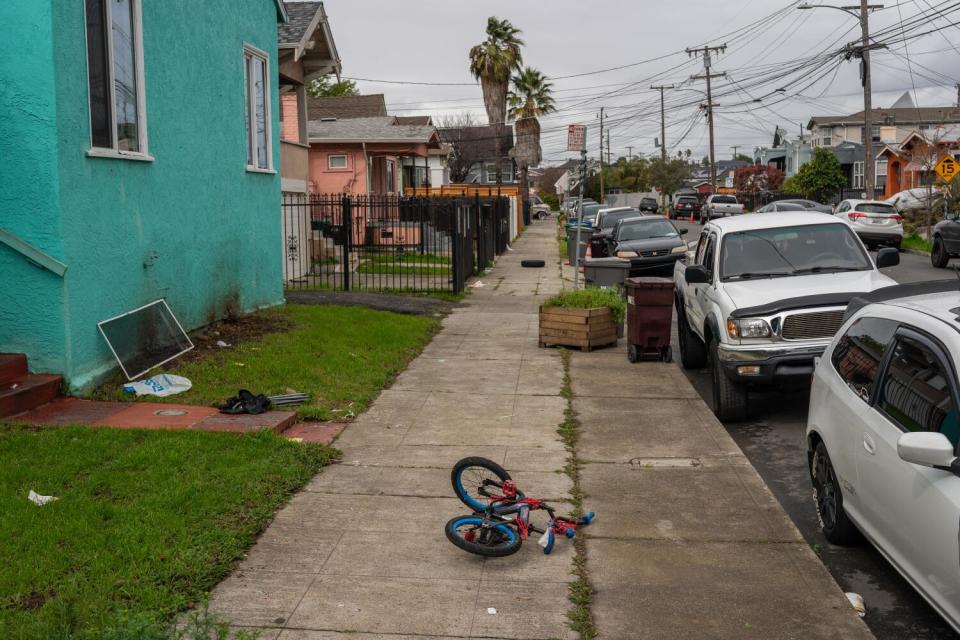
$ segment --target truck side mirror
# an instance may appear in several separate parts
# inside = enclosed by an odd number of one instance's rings
[[[898,249],[890,247],[879,249],[876,259],[876,265],[878,269],[896,266],[900,264],[900,257]]]
[[[684,278],[688,284],[708,283],[710,280],[710,272],[702,265],[691,265],[686,267],[684,274]]]

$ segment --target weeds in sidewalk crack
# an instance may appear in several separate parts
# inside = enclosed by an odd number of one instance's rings
[[[578,518],[583,515],[583,493],[580,480],[580,464],[577,451],[580,425],[577,414],[573,406],[573,394],[570,375],[570,351],[563,349],[561,355],[564,375],[561,393],[567,404],[564,415],[564,421],[558,428],[558,432],[562,439],[568,455],[564,470],[573,483],[572,493],[573,516]],[[586,537],[582,532],[574,540],[575,553],[573,572],[575,579],[569,583],[570,599],[575,607],[568,615],[572,629],[578,633],[581,640],[591,640],[597,636],[591,608],[593,591],[589,583],[586,546]]]

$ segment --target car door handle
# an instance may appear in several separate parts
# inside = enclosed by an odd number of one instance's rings
[[[866,452],[871,455],[875,455],[876,451],[876,446],[874,440],[868,434],[864,433],[863,438],[863,446]]]

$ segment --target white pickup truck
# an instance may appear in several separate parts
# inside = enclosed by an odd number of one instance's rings
[[[675,296],[682,367],[689,369],[710,367],[712,379],[712,409],[719,419],[732,422],[747,418],[748,387],[809,380],[814,365],[842,323],[847,303],[857,295],[897,283],[877,270],[900,263],[897,249],[880,249],[874,263],[860,240],[848,225],[825,213],[790,212],[755,215],[751,214],[710,222],[702,229],[696,249],[675,265]]]
[[[738,202],[736,196],[730,195],[715,194],[708,197],[701,209],[700,216],[700,223],[704,224],[714,218],[738,215],[744,213],[744,206]]]

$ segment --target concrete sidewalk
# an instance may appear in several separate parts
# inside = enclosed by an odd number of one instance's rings
[[[470,512],[453,496],[450,468],[460,458],[472,455],[486,456],[506,466],[520,485],[533,495],[562,500],[568,497],[569,480],[559,472],[567,459],[556,429],[564,418],[565,400],[559,396],[563,373],[558,351],[537,349],[539,302],[562,288],[552,220],[529,229],[460,307],[444,320],[444,328],[420,356],[335,443],[345,454],[342,462],[324,470],[281,511],[238,569],[213,592],[212,607],[237,625],[266,628],[265,639],[306,640],[393,638],[573,638],[566,617],[573,545],[564,540],[548,558],[533,539],[511,558],[486,560],[458,550],[446,540],[442,527],[452,517]],[[546,258],[547,269],[522,269],[521,258]]]
[[[569,499],[570,481],[561,472],[567,455],[557,433],[568,402],[560,395],[564,373],[558,350],[538,348],[538,304],[563,287],[551,220],[534,225],[444,324],[443,330],[375,404],[347,428],[336,444],[345,452],[343,462],[324,470],[282,510],[237,570],[214,591],[211,606],[237,626],[265,628],[267,640],[351,640],[436,638],[573,639],[567,622],[574,545],[563,539],[547,558],[532,539],[513,557],[487,560],[459,551],[443,537],[446,520],[468,511],[453,495],[449,469],[459,458],[478,454],[502,463],[530,496]],[[674,364],[628,364],[623,340],[619,348],[571,355],[572,401],[582,424],[579,448],[587,508],[599,514],[588,531],[587,549],[595,622],[601,638],[870,638],[868,630],[745,458]],[[546,269],[522,269],[520,258],[546,258]]]
[[[762,480],[674,363],[628,363],[625,340],[617,349],[587,354],[572,353],[570,374],[575,397],[573,404],[582,426],[578,449],[586,507],[600,514],[587,542],[590,582],[595,591],[592,609],[600,638],[872,638],[871,634]]]

